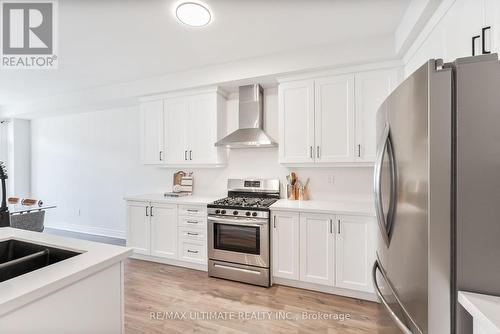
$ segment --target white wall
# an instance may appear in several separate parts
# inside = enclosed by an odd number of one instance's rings
[[[47,225],[67,229],[114,236],[124,236],[126,223],[124,195],[170,191],[173,174],[177,170],[140,165],[139,144],[139,113],[138,106],[116,109],[32,120],[32,189],[34,197],[56,204],[57,208],[47,213]],[[193,169],[195,177],[195,194],[219,197],[225,195],[227,178],[254,177],[283,179],[290,170],[278,164],[278,148],[266,149],[231,149],[227,167],[214,169]],[[301,178],[311,177],[310,188],[312,198],[320,200],[371,200],[372,168],[301,168],[296,170]],[[265,91],[265,127],[271,136],[278,140],[278,120],[277,89],[270,89]],[[234,95],[227,101],[228,132],[237,128],[238,98]],[[330,176],[334,176],[334,184],[327,183]]]

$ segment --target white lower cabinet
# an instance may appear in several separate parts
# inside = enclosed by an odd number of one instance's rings
[[[128,223],[127,232],[127,246],[133,248],[136,255],[143,255],[141,259],[163,262],[178,265],[183,265],[197,269],[205,269],[207,265],[206,209],[206,205],[185,205],[132,201],[128,201],[127,206]],[[196,264],[194,267],[188,264]]]
[[[134,253],[146,255],[150,255],[150,230],[149,207],[149,203],[143,202],[127,202],[127,215],[128,219],[127,230],[127,246],[133,248]]]
[[[151,255],[161,257],[174,259],[177,258],[177,205],[173,204],[159,204],[151,203],[150,211],[151,229]]]
[[[306,288],[325,287],[327,292],[340,293],[350,290],[356,293],[374,293],[370,277],[371,266],[375,258],[374,234],[377,232],[375,218],[366,216],[348,215],[320,214],[304,212],[273,211],[272,216],[273,220],[272,239],[273,277],[279,279],[286,279],[286,282],[295,281],[297,286]]]
[[[374,260],[375,248],[372,241],[373,237],[370,229],[375,222],[371,218],[356,216],[337,216],[336,258],[336,286],[342,288],[369,292],[373,292],[373,286],[370,277],[370,270]]]
[[[283,278],[297,280],[299,279],[299,221],[300,223],[299,213],[291,212],[275,212],[273,217],[272,242],[272,264],[273,276]]]
[[[300,213],[300,280],[306,282],[322,284],[334,286],[334,262],[335,264],[334,243],[333,224],[335,216],[319,214],[307,214]]]

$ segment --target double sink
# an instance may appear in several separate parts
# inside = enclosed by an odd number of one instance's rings
[[[41,245],[26,242],[14,239],[11,239],[0,242],[0,282],[2,282],[16,277],[36,270],[73,257],[80,254],[80,253],[72,251]]]

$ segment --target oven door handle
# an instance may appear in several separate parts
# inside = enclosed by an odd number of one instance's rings
[[[221,223],[230,225],[249,226],[256,227],[260,227],[263,225],[267,224],[269,222],[266,220],[259,220],[261,221],[255,220],[250,220],[244,219],[246,220],[230,219],[222,218],[216,217],[218,218],[208,218],[209,223],[210,222],[217,223]]]

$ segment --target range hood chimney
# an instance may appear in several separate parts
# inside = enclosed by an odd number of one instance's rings
[[[272,147],[277,146],[277,143],[263,131],[263,89],[259,84],[239,86],[239,129],[233,132],[215,143],[215,146],[224,146],[230,148]]]

